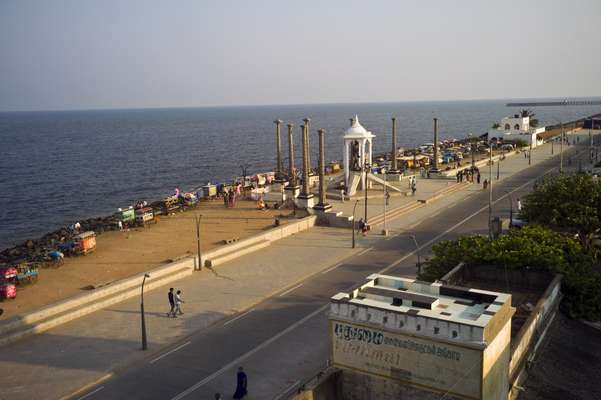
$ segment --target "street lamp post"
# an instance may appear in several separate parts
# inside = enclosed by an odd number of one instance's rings
[[[384,210],[383,217],[383,226],[382,235],[387,237],[388,233],[386,221],[387,201],[387,183],[386,178],[387,180],[386,173],[385,169],[383,173],[384,177],[384,183],[383,187],[384,197],[384,203],[383,212]]]
[[[368,199],[368,180],[367,178],[368,170],[370,167],[369,163],[365,160],[364,167],[364,173],[363,171],[364,177],[364,221],[367,226],[368,222],[368,207],[367,203]]]
[[[356,223],[355,214],[357,205],[359,201],[360,200],[356,200],[353,209],[353,213],[352,232],[352,248],[355,248],[356,243],[355,239]]]
[[[489,208],[488,217],[489,233],[489,237],[492,241],[492,185],[492,149],[492,142],[489,141]]]
[[[505,192],[508,196],[509,202],[510,202],[510,206],[509,219],[510,219],[509,223],[509,227],[511,227],[513,222],[513,205],[512,196],[510,192],[505,191]]]
[[[563,151],[564,133],[563,124],[564,123],[560,122],[561,131],[560,136],[561,137],[560,144],[560,166],[559,170],[560,174],[563,173]]]
[[[500,165],[501,159],[499,156],[499,159],[497,161],[497,170],[496,179],[499,180],[500,176]]]
[[[146,273],[145,272],[143,279],[141,287],[141,320],[142,342],[142,349],[143,351],[147,350],[147,337],[145,320],[144,303],[144,286],[146,278],[150,278],[150,274]]]
[[[415,245],[416,249],[416,254],[418,259],[417,263],[418,273],[418,279],[420,274],[421,276],[421,261],[420,248],[415,236],[413,235],[406,235],[404,236],[410,237],[413,241]]]
[[[194,216],[195,220],[196,228],[197,250],[197,260],[198,258],[197,270],[202,271],[201,252],[200,230],[200,226],[202,215],[200,214]]]
[[[242,185],[245,186],[246,186],[246,181],[247,171],[249,167],[249,165],[247,164],[242,164],[244,165],[240,165],[240,167],[242,171],[243,176],[242,177]]]
[[[532,138],[531,138],[529,146],[529,151],[528,164],[531,165],[531,161],[532,147]]]

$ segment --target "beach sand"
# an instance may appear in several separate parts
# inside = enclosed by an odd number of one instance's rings
[[[57,269],[49,268],[40,269],[38,283],[18,286],[16,299],[2,301],[0,305],[4,312],[0,319],[8,319],[87,291],[86,287],[119,280],[154,268],[182,256],[196,254],[197,248],[194,214],[202,214],[201,231],[201,249],[206,250],[223,245],[222,240],[237,237],[242,239],[273,227],[275,216],[291,214],[292,210],[256,210],[254,201],[239,201],[234,209],[226,209],[221,201],[204,202],[196,209],[184,212],[179,212],[172,216],[161,216],[159,221],[144,228],[135,228],[128,231],[113,231],[97,236],[97,248],[93,253],[83,256],[66,258],[63,266]]]

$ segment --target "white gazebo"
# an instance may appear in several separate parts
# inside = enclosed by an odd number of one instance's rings
[[[353,195],[357,185],[351,182],[351,175],[360,175],[362,182],[365,178],[363,175],[362,170],[366,162],[371,166],[372,160],[372,139],[376,136],[364,128],[360,123],[357,114],[352,121],[351,127],[345,132],[344,139],[344,147],[343,160],[344,168],[345,186],[349,195]],[[350,164],[354,161],[353,152],[356,152],[357,165]]]

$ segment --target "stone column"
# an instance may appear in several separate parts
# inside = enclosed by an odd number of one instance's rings
[[[435,118],[433,119],[434,123],[434,149],[433,147],[434,159],[433,166],[431,167],[431,171],[437,172],[439,170],[438,161],[438,120],[439,119]]]
[[[307,163],[309,174],[309,175],[313,175],[311,171],[311,166],[312,166],[311,162],[310,149],[310,118],[304,118],[303,121],[305,124],[305,128],[307,132],[307,140],[306,144],[307,150]]]
[[[287,124],[288,132],[288,142],[289,164],[289,168],[288,175],[289,185],[285,187],[285,190],[290,192],[293,198],[298,196],[300,189],[298,185],[298,180],[295,171],[295,159],[294,148],[293,129],[294,125],[291,123]]]
[[[398,171],[397,160],[397,152],[396,131],[396,118],[392,116],[392,139],[391,160],[391,172],[396,172]]]
[[[278,119],[273,122],[276,126],[276,156],[277,162],[275,174],[275,178],[277,182],[284,182],[283,171],[281,152],[281,144],[280,127],[283,121]]]
[[[308,130],[306,125],[301,125],[302,141],[302,148],[303,170],[303,178],[302,183],[301,192],[297,198],[297,206],[304,208],[308,208],[313,206],[313,199],[314,195],[309,191],[309,184],[308,161]]]
[[[326,202],[326,195],[325,172],[325,129],[318,129],[319,139],[319,203],[312,208],[317,210],[324,211],[331,209],[332,206]]]

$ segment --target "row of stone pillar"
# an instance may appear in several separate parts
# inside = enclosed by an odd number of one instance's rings
[[[274,121],[276,128],[276,155],[277,159],[276,170],[276,182],[283,184],[288,179],[288,189],[297,191],[298,185],[294,162],[294,148],[293,129],[294,125],[291,123],[287,123],[288,131],[288,141],[289,163],[288,173],[286,177],[283,166],[281,147],[281,132],[280,127],[283,121],[278,119]],[[298,198],[302,200],[307,204],[313,205],[313,195],[310,191],[309,184],[311,166],[310,155],[310,141],[309,137],[310,127],[310,118],[303,118],[304,125],[300,125],[302,145],[302,186]],[[320,179],[319,194],[319,203],[312,208],[325,210],[332,207],[326,203],[325,170],[325,129],[319,129],[319,175]]]

